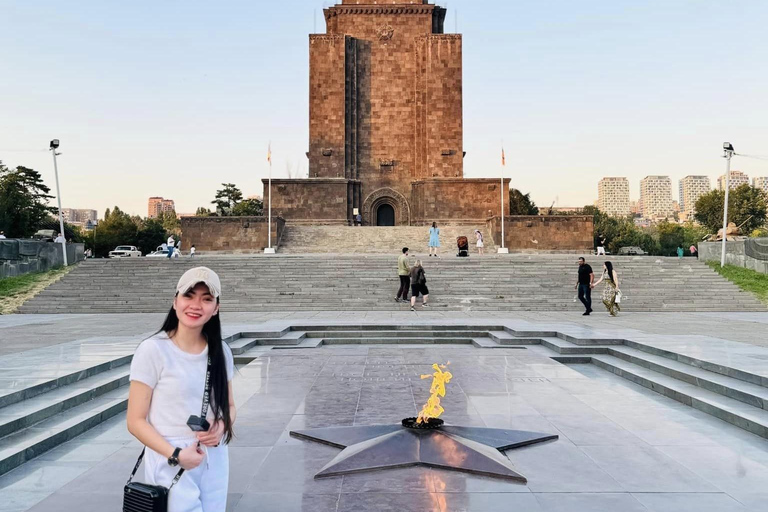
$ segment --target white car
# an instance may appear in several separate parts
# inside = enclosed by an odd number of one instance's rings
[[[160,249],[153,252],[147,255],[146,257],[166,257],[167,259],[168,253],[168,249],[164,250]]]
[[[141,257],[141,252],[134,246],[119,246],[114,250],[109,252],[109,258],[139,257]]]

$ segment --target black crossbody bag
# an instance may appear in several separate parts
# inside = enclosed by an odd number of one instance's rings
[[[146,446],[142,451],[132,472],[124,488],[123,507],[123,512],[168,512],[168,498],[171,488],[179,481],[185,470],[181,467],[169,487],[148,484],[132,481],[142,461],[146,450]],[[209,356],[206,375],[201,417],[191,416],[188,421],[188,425],[195,431],[208,431],[208,423],[205,419],[208,411],[210,387],[211,360]]]

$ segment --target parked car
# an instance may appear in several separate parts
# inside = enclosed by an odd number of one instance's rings
[[[141,257],[141,252],[134,246],[117,246],[115,250],[109,252],[109,258],[137,257]]]
[[[167,249],[165,250],[159,249],[151,253],[146,255],[146,257],[167,257],[168,255],[168,251]]]
[[[31,237],[35,240],[53,242],[57,235],[55,230],[47,229],[40,229]]]
[[[635,246],[627,246],[625,247],[621,247],[618,252],[618,255],[644,255],[648,254],[639,247]]]

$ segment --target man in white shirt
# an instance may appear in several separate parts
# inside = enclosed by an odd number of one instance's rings
[[[174,252],[175,241],[173,237],[174,236],[169,236],[167,240],[168,253],[168,257],[169,259],[173,256]]]
[[[4,233],[4,231],[0,231],[0,239],[6,239],[6,237]]]
[[[63,236],[60,232],[56,238],[55,238],[54,242],[57,243],[65,243],[66,241],[64,236]]]

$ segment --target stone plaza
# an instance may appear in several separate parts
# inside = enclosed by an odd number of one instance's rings
[[[410,511],[730,511],[764,510],[768,472],[768,370],[767,313],[630,313],[611,320],[605,314],[583,317],[573,312],[315,312],[223,313],[224,327],[238,367],[234,383],[238,415],[235,439],[230,448],[231,468],[228,511],[297,511],[405,510]],[[7,434],[0,448],[0,511],[120,510],[122,487],[141,447],[125,428],[127,364],[136,345],[160,326],[163,314],[15,315],[0,318],[2,337],[2,429]],[[436,362],[447,363],[454,377],[447,387],[444,418],[447,425],[534,431],[557,435],[559,439],[507,451],[505,457],[528,483],[418,466],[315,479],[316,475],[341,449],[297,438],[289,432],[320,428],[393,424],[416,413],[428,395],[429,382],[419,378]]]

